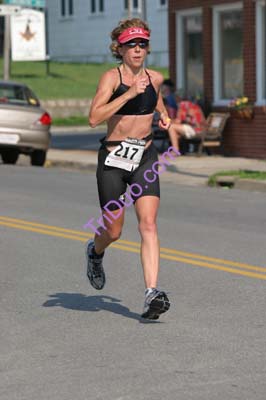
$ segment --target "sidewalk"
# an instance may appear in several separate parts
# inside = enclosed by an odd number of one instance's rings
[[[195,155],[187,155],[174,158],[169,160],[170,165],[168,166],[166,171],[160,174],[161,181],[192,186],[207,186],[208,178],[212,175],[217,172],[229,170],[241,170],[266,171],[266,161],[251,159],[234,157],[212,156],[205,156],[199,157]],[[85,170],[96,171],[97,161],[97,152],[93,151],[79,150],[65,150],[49,149],[46,163],[46,167],[59,166],[69,168],[75,168]],[[260,191],[266,192],[266,181],[261,181],[249,179],[242,179],[235,182],[234,187],[240,189]]]

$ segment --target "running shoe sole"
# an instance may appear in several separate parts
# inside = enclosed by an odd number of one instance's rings
[[[161,294],[152,300],[149,306],[149,309],[141,315],[141,317],[147,319],[154,320],[158,319],[161,314],[164,313],[169,310],[170,306],[170,304],[169,300],[165,294]]]

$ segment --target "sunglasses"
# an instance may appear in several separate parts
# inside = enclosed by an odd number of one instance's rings
[[[134,47],[138,46],[142,49],[144,49],[148,47],[149,46],[149,42],[147,41],[142,41],[138,42],[131,40],[133,41],[130,41],[126,43],[123,44],[129,48],[136,48]]]

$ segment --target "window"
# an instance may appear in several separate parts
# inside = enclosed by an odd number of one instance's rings
[[[266,6],[264,1],[258,1],[256,8],[256,39],[257,63],[256,61],[257,67],[257,100],[258,104],[265,104],[266,98],[266,38],[265,40],[266,32]]]
[[[68,4],[69,10],[68,8],[69,15],[73,15],[73,0],[69,0],[68,3]]]
[[[65,4],[65,0],[61,0],[61,15],[64,16],[66,15]]]
[[[130,6],[131,11],[132,10],[137,11],[139,10],[140,3],[139,5],[140,1],[138,0],[124,0],[124,6],[125,10],[128,10]]]
[[[91,0],[91,13],[95,13],[96,11],[96,0]]]
[[[73,5],[74,0],[61,0],[61,16],[63,17],[72,16],[74,13],[74,3]]]
[[[100,12],[104,12],[104,0],[100,0],[99,3],[99,10]]]
[[[186,96],[194,96],[203,92],[203,61],[202,38],[202,17],[200,8],[191,10],[183,11],[177,14],[177,57],[177,77],[178,89],[182,91]]]
[[[213,34],[214,32],[213,43],[214,48],[213,50],[214,58],[213,62],[214,80],[214,99],[216,103],[228,102],[229,99],[243,95],[243,19],[242,6],[236,3],[235,5],[221,6],[214,7],[213,22]]]
[[[0,103],[11,104],[24,105],[28,105],[37,107],[40,105],[39,101],[32,91],[28,88],[23,86],[7,84],[3,83],[4,84],[0,84]]]
[[[104,13],[104,0],[90,0],[90,13],[93,14],[100,14]]]
[[[166,9],[168,5],[167,2],[168,4],[167,0],[159,0],[158,5],[160,10],[161,9]]]

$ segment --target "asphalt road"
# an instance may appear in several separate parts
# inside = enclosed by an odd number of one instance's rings
[[[54,149],[58,149],[67,150],[71,149],[86,150],[92,150],[97,151],[100,145],[99,140],[104,137],[106,133],[104,131],[100,132],[89,132],[85,131],[77,132],[74,130],[68,129],[68,131],[52,131],[51,143],[50,147]]]
[[[264,193],[187,187],[179,185],[162,184],[162,199],[158,222],[162,248],[161,261],[160,287],[169,292],[172,307],[158,322],[144,323],[139,316],[142,309],[144,289],[138,251],[139,238],[134,210],[128,207],[125,228],[121,240],[106,252],[105,261],[107,284],[103,291],[96,291],[87,284],[84,271],[84,245],[91,233],[82,228],[89,217],[99,215],[95,177],[93,173],[54,169],[0,165],[1,192],[0,243],[0,311],[1,315],[0,346],[0,400],[151,400],[264,400],[266,391],[266,290],[265,242],[266,206]]]
[[[100,146],[99,140],[105,136],[106,132],[105,128],[97,128],[97,130],[93,130],[88,127],[74,128],[69,127],[67,128],[60,128],[60,130],[53,128],[52,132],[51,143],[50,147],[53,149],[68,150],[84,150],[97,151]],[[168,144],[159,139],[154,140],[154,144],[160,152],[166,150]]]

